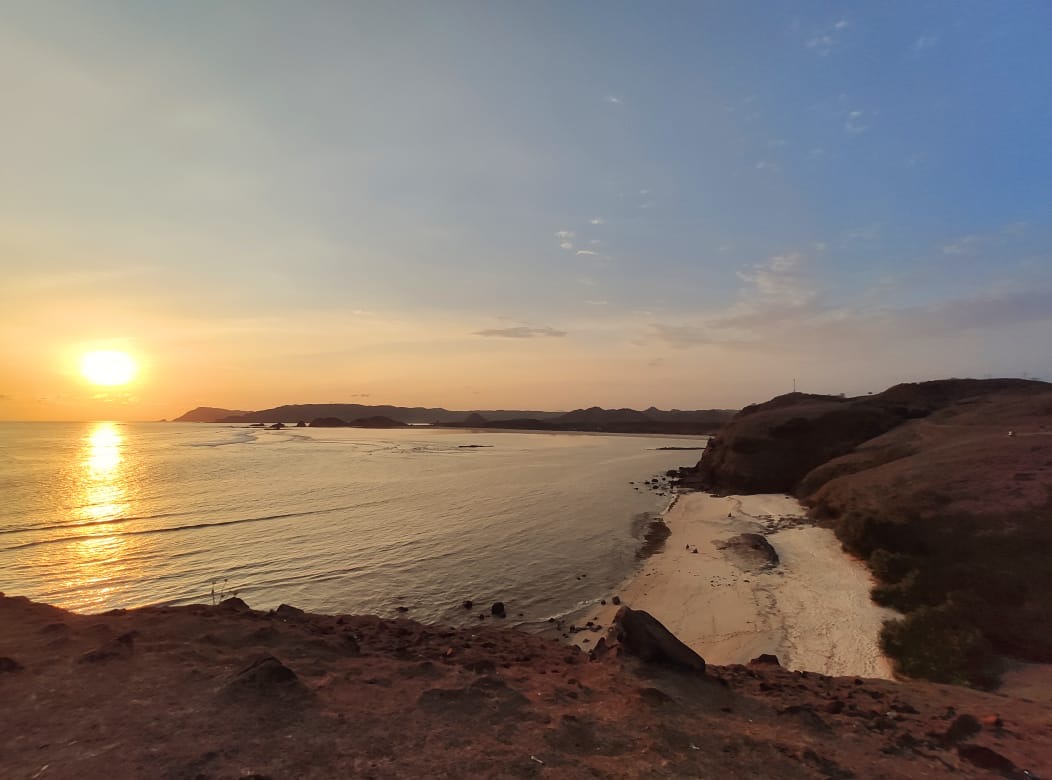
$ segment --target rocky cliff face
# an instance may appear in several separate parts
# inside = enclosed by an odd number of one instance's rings
[[[845,548],[867,560],[881,584],[873,593],[877,601],[911,614],[901,637],[886,631],[889,651],[896,655],[907,672],[947,681],[992,684],[997,675],[992,651],[1052,663],[1052,568],[1041,562],[1052,540],[1052,384],[1020,380],[945,380],[898,386],[876,395],[848,399],[792,394],[744,410],[715,437],[691,477],[706,489],[721,492],[793,492],[811,508],[812,515],[833,525]],[[919,656],[932,637],[960,647],[943,663],[920,663]]]

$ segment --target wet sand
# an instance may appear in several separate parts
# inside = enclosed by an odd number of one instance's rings
[[[897,614],[873,604],[868,595],[873,583],[866,567],[843,552],[832,531],[801,522],[805,511],[795,499],[774,495],[716,497],[702,493],[683,494],[664,517],[672,533],[661,552],[649,558],[618,594],[625,605],[648,611],[712,664],[745,663],[762,653],[775,653],[784,667],[826,674],[892,678],[891,664],[879,651],[878,634],[883,621]],[[774,565],[766,564],[761,557],[721,546],[742,533],[762,533],[781,559]],[[618,607],[609,598],[606,605],[591,609],[584,620],[593,619],[604,627],[609,626]],[[571,636],[574,643],[587,650],[602,634],[582,631]]]

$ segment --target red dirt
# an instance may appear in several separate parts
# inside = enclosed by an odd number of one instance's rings
[[[783,670],[770,664],[710,668],[704,676],[647,667],[613,652],[594,662],[578,651],[536,636],[500,629],[450,629],[371,617],[275,614],[225,607],[146,608],[102,615],[79,615],[21,598],[0,598],[0,660],[0,737],[0,776],[7,778],[104,778],[559,777],[912,778],[922,776],[1000,777],[974,763],[1000,763],[1040,775],[1052,771],[1052,709],[1042,704],[947,686],[827,677]],[[242,671],[266,655],[276,659]]]

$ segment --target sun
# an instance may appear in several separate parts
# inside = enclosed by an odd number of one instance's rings
[[[126,353],[118,351],[94,351],[86,353],[83,357],[81,365],[81,374],[94,385],[113,386],[124,385],[131,381],[137,373],[137,366],[133,358]]]

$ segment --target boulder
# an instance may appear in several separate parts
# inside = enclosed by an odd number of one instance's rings
[[[223,609],[234,611],[248,611],[249,608],[246,602],[237,597],[230,597],[220,602],[218,606]]]
[[[227,684],[224,689],[227,694],[236,696],[253,695],[301,696],[307,693],[307,689],[292,670],[271,655],[263,655],[254,660],[238,672]]]
[[[685,670],[704,673],[707,664],[703,658],[677,638],[655,618],[647,612],[623,606],[618,612],[614,620],[617,636],[626,652],[647,662]]]
[[[495,602],[491,608],[491,613],[493,616],[502,618],[506,617],[506,613],[505,606],[503,602]]]
[[[302,619],[306,614],[303,610],[287,604],[281,604],[275,611],[275,616],[283,620],[295,620]]]
[[[0,673],[21,671],[24,667],[22,665],[13,659],[8,657],[0,657]]]
[[[764,653],[749,661],[749,665],[769,665],[780,666],[779,658],[773,654]]]

